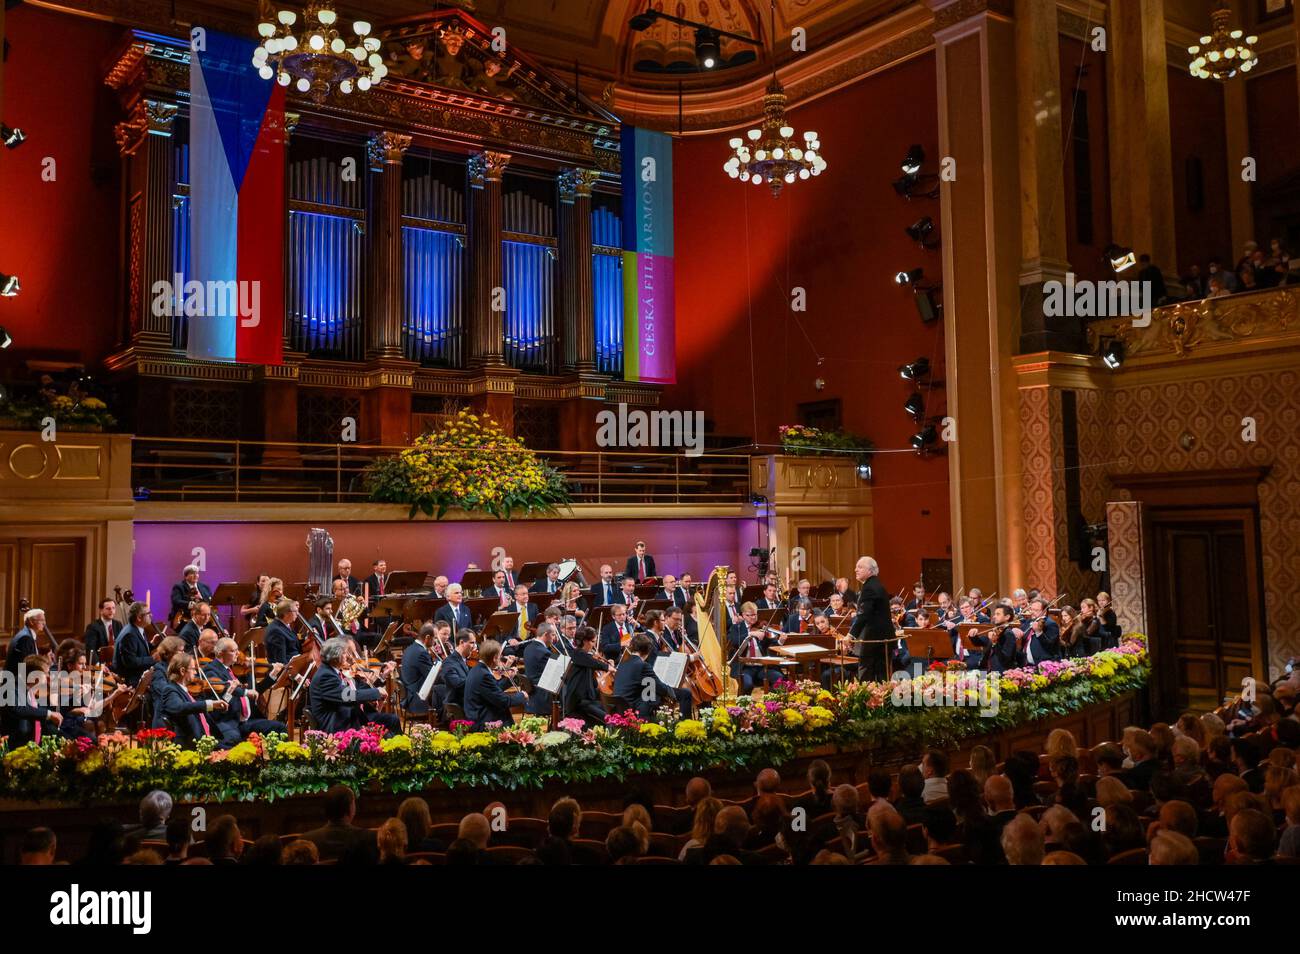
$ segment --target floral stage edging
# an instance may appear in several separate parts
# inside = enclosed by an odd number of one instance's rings
[[[1134,633],[1113,651],[1006,672],[992,685],[971,672],[932,671],[912,679],[879,683],[849,683],[832,692],[810,682],[786,684],[758,701],[745,697],[732,704],[703,709],[696,718],[643,721],[628,713],[610,716],[605,726],[585,730],[578,720],[565,720],[549,732],[545,718],[527,717],[516,725],[472,732],[467,723],[454,723],[448,731],[412,724],[408,735],[386,737],[377,729],[328,734],[309,730],[300,743],[279,735],[253,736],[226,751],[203,739],[195,749],[182,749],[165,729],[138,732],[135,745],[120,733],[72,742],[52,738],[6,752],[0,764],[0,797],[68,803],[88,803],[127,799],[160,787],[185,800],[266,800],[320,792],[338,782],[396,792],[418,791],[439,783],[451,787],[537,788],[549,782],[580,783],[644,773],[669,775],[780,764],[818,747],[901,750],[953,746],[962,739],[1064,715],[1144,686],[1150,673],[1145,637]],[[933,704],[947,692],[948,704]]]

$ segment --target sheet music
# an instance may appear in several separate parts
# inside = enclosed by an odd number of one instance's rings
[[[559,694],[564,677],[567,673],[571,662],[570,658],[565,655],[551,657],[548,661],[536,686],[553,694]]]
[[[661,655],[656,658],[653,668],[656,676],[669,686],[679,687],[682,681],[686,664],[690,657],[687,653],[674,652],[667,655]]]
[[[431,694],[434,685],[442,667],[442,661],[436,661],[420,687],[418,694],[423,701],[427,702]]]

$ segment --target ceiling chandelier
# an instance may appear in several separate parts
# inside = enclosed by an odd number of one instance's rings
[[[1245,36],[1241,29],[1229,30],[1230,10],[1223,4],[1212,11],[1212,34],[1199,37],[1199,44],[1190,46],[1187,51],[1192,57],[1188,70],[1194,77],[1224,80],[1236,76],[1238,72],[1247,73],[1258,63],[1258,55],[1253,48],[1258,39],[1255,35]]]
[[[749,129],[745,138],[737,137],[730,139],[732,154],[723,167],[729,177],[745,182],[768,185],[774,197],[778,197],[784,185],[821,174],[827,164],[820,154],[821,145],[816,132],[807,130],[799,140],[793,127],[787,124],[785,116],[787,97],[777,76],[775,48],[773,54],[773,75],[763,100],[764,119],[760,128]],[[772,34],[775,39],[775,4],[773,0],[771,16]]]
[[[309,94],[315,102],[322,102],[335,87],[343,94],[349,94],[355,89],[363,92],[382,80],[388,71],[380,53],[381,41],[370,34],[371,24],[363,20],[354,21],[352,27],[353,37],[346,41],[338,29],[338,15],[329,2],[312,2],[305,7],[301,19],[291,10],[283,9],[270,16],[271,6],[265,5],[257,28],[262,40],[251,60],[265,80],[275,79],[281,86],[293,86],[300,93]]]

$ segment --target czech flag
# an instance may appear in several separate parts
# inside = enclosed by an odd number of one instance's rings
[[[283,286],[285,141],[284,117],[285,89],[272,80],[264,80],[252,64],[254,41],[199,28],[192,34],[190,78],[190,272],[185,290],[189,357],[197,359],[258,364],[283,363],[284,290]],[[193,304],[195,294],[201,295],[202,309]]]
[[[675,347],[672,140],[668,135],[624,125],[621,136],[624,315],[624,380],[664,384],[675,383]]]

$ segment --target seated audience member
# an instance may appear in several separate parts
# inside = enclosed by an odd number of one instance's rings
[[[242,852],[240,859],[241,864],[248,866],[280,866],[283,853],[283,848],[280,838],[274,834],[267,834],[258,838],[249,848]]]
[[[940,806],[925,808],[921,822],[928,849],[932,851],[951,846],[957,842],[957,819],[951,808]]]
[[[57,839],[55,833],[49,827],[38,827],[29,830],[23,837],[19,848],[20,864],[25,866],[54,865],[57,851]]]
[[[763,795],[756,800],[751,812],[752,827],[746,847],[755,851],[776,843],[778,837],[785,827],[786,815],[783,802],[773,795]]]
[[[1151,842],[1148,859],[1149,865],[1196,865],[1199,860],[1198,851],[1190,837],[1176,831],[1164,830],[1157,833]]]
[[[285,846],[281,856],[281,865],[306,865],[313,866],[319,864],[319,853],[317,847],[313,842],[303,839],[296,839]]]
[[[1001,831],[1000,844],[1008,864],[1036,866],[1041,865],[1044,857],[1044,842],[1042,830],[1028,814],[1018,814]]]
[[[763,865],[763,858],[743,847],[749,837],[750,827],[749,820],[741,806],[725,806],[717,815],[713,833],[703,847],[688,852],[686,858],[687,864],[710,864],[719,856],[728,855],[744,865]]]
[[[1283,857],[1294,858],[1300,858],[1300,785],[1293,785],[1284,791],[1282,795],[1282,805],[1285,816],[1286,824],[1279,843],[1278,854]]]
[[[213,865],[238,865],[243,848],[242,836],[235,817],[229,815],[222,815],[209,826],[204,844],[207,850],[207,856]]]
[[[168,821],[173,808],[173,800],[167,792],[159,789],[150,792],[141,799],[139,806],[139,825],[127,828],[123,833],[149,840],[163,840],[166,835]]]
[[[831,771],[829,764],[821,759],[816,759],[810,764],[807,774],[807,778],[811,791],[796,800],[793,807],[804,811],[806,820],[810,821],[832,810],[832,798],[830,789]]]
[[[1105,811],[1105,828],[1102,836],[1109,856],[1113,856],[1132,849],[1145,847],[1146,843],[1145,830],[1138,815],[1127,802],[1113,805]]]
[[[612,864],[621,865],[636,864],[636,859],[643,856],[644,852],[641,839],[636,831],[630,826],[622,825],[610,830],[605,840],[605,847]]]
[[[864,827],[865,821],[859,810],[859,795],[855,786],[843,784],[835,788],[832,799],[833,815],[832,823],[843,844],[843,851],[851,856],[857,851],[856,844],[858,834]]]
[[[869,814],[868,822],[872,849],[878,864],[887,865],[907,865],[912,860],[906,848],[907,826],[901,815],[887,803],[876,805]]]
[[[408,838],[407,828],[401,819],[394,817],[387,820],[381,825],[376,835],[376,840],[380,865],[404,865],[408,863],[405,857]]]
[[[324,796],[325,825],[303,834],[303,839],[315,844],[321,860],[336,860],[341,863],[374,863],[377,859],[377,848],[374,831],[357,827],[352,823],[356,813],[356,798],[352,789],[346,785],[339,784],[331,787]]]
[[[1237,813],[1231,820],[1225,861],[1230,864],[1241,865],[1250,865],[1267,863],[1273,855],[1276,842],[1276,830],[1272,820],[1263,812],[1253,809],[1247,809]]]
[[[927,752],[920,766],[924,781],[922,796],[924,802],[928,805],[948,797],[948,785],[949,759],[945,753],[937,749],[932,749]]]
[[[695,807],[694,820],[689,839],[684,843],[678,857],[678,861],[685,861],[689,850],[696,848],[703,848],[713,832],[717,815],[724,807],[721,801],[710,796],[699,801]]]
[[[899,772],[899,783],[900,797],[893,803],[908,825],[921,822],[927,810],[926,802],[923,796],[925,780],[920,769],[914,765],[905,765]],[[951,789],[949,789],[949,798],[951,798]]]
[[[423,797],[414,796],[404,800],[399,807],[397,817],[404,825],[407,833],[406,852],[443,852],[446,846],[440,841],[429,836],[433,825],[428,803]]]
[[[166,865],[176,865],[184,863],[188,857],[188,851],[193,842],[191,822],[190,817],[181,816],[169,820],[166,826],[165,837],[168,853],[163,862]]]

